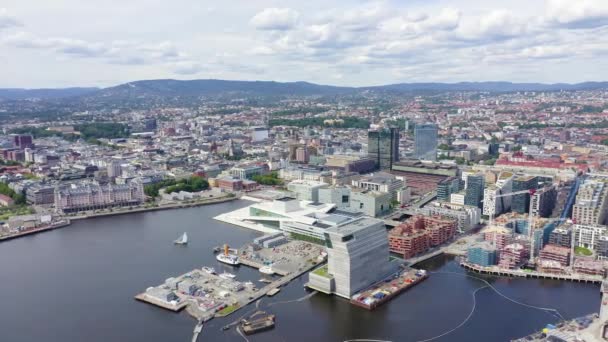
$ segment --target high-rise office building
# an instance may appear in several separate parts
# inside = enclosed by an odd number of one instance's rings
[[[415,149],[414,154],[416,158],[423,160],[428,160],[435,161],[437,156],[437,150],[438,128],[436,124],[420,124],[415,126]]]
[[[467,186],[464,201],[465,205],[477,207],[482,209],[482,202],[484,194],[485,182],[485,177],[483,173],[479,173],[474,175],[469,175],[467,178]]]
[[[538,181],[537,177],[531,176],[521,176],[517,177],[513,180],[512,187],[513,192],[519,192],[519,191],[536,189],[538,185]],[[511,208],[513,212],[522,213],[528,213],[530,208],[530,193],[526,193],[522,194],[512,195]]]
[[[391,169],[393,163],[399,161],[399,144],[400,134],[398,128],[392,128],[388,130],[368,131],[368,156],[376,161],[377,168],[382,169]]]
[[[445,202],[449,202],[451,195],[460,191],[460,182],[459,178],[455,177],[448,177],[438,183],[437,188],[437,200]]]

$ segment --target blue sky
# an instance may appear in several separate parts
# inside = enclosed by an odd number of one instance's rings
[[[519,0],[501,1],[485,0],[345,1],[188,0],[157,1],[147,0],[27,0],[3,0],[0,8],[0,87],[108,86],[139,79],[173,78],[182,79],[205,78],[253,80],[306,81],[327,84],[359,86],[406,82],[444,82],[500,80],[522,82],[572,82],[608,80],[608,0]]]

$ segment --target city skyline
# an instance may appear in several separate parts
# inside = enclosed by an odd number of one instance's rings
[[[110,3],[104,8],[70,0],[48,3],[27,4],[10,0],[0,6],[0,45],[3,49],[2,62],[9,67],[0,71],[1,87],[50,88],[73,86],[108,86],[141,79],[173,78],[180,79],[216,78],[234,80],[308,81],[323,84],[358,86],[411,82],[506,81],[547,83],[608,80],[608,64],[604,60],[608,19],[608,3],[597,0],[571,2],[555,0],[533,2],[515,1],[508,3],[469,1],[416,1],[403,4],[393,1],[365,3],[358,1],[340,1],[324,7],[311,3],[259,1],[255,3],[178,1],[170,4],[150,5],[140,1]]]

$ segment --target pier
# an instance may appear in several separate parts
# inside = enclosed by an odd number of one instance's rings
[[[465,262],[461,262],[460,265],[466,269],[473,271],[477,273],[511,277],[529,278],[546,279],[572,281],[574,282],[595,283],[601,284],[604,279],[600,276],[577,274],[563,274],[549,273],[534,271],[529,271],[505,269],[500,269],[496,267],[483,267]]]
[[[51,224],[32,229],[28,229],[15,234],[7,235],[0,237],[0,242],[17,238],[25,236],[39,233],[56,229],[68,226],[71,224],[70,220],[62,220]]]

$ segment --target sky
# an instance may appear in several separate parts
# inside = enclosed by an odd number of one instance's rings
[[[3,0],[0,4],[0,87],[38,88],[43,87],[98,86],[105,87],[142,79],[204,79],[299,81],[348,86],[366,86],[408,82],[501,81],[556,83],[561,82],[608,81],[608,0],[387,0],[373,1],[351,0],[285,0],[279,1],[261,0]]]

